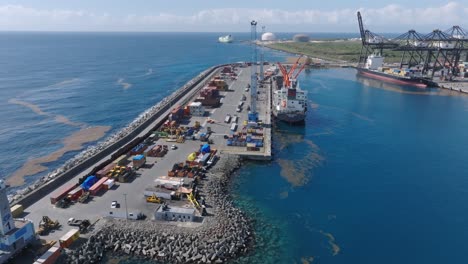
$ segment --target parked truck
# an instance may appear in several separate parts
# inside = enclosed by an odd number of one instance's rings
[[[90,195],[90,193],[88,192],[83,192],[83,194],[78,198],[78,202],[83,203],[85,203],[88,199]]]
[[[68,221],[68,225],[72,226],[76,226],[79,227],[79,231],[82,232],[86,230],[91,224],[89,220],[87,219],[81,220],[73,218],[70,218]]]

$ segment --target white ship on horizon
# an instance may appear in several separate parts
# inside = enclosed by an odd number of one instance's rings
[[[234,39],[232,36],[232,35],[229,34],[229,35],[219,37],[218,40],[219,42],[224,43],[232,43]]]

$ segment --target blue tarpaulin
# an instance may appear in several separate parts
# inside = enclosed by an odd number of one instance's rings
[[[208,144],[204,144],[201,148],[201,152],[204,153],[209,153],[210,151],[210,145]]]
[[[141,160],[145,158],[145,156],[143,155],[137,155],[133,157],[133,160]]]
[[[81,186],[84,191],[88,191],[90,187],[96,183],[98,179],[96,176],[92,175],[90,176],[88,176],[85,181],[81,184]]]

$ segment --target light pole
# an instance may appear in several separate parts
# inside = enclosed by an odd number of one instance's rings
[[[126,193],[122,194],[124,195],[125,206],[126,216],[126,220],[128,220],[128,215],[127,202],[126,198],[127,194]]]

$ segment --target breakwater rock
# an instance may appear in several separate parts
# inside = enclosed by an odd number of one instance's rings
[[[216,166],[206,175],[206,179],[200,184],[199,189],[207,206],[208,216],[205,216],[202,224],[195,227],[189,227],[176,225],[172,222],[143,221],[107,220],[100,229],[90,236],[89,240],[74,250],[67,250],[61,259],[61,263],[94,263],[99,262],[106,252],[113,255],[119,255],[136,256],[165,263],[221,263],[245,253],[250,249],[253,242],[252,226],[250,220],[238,209],[234,207],[229,194],[229,184],[231,173],[241,165],[238,156],[222,155]]]

